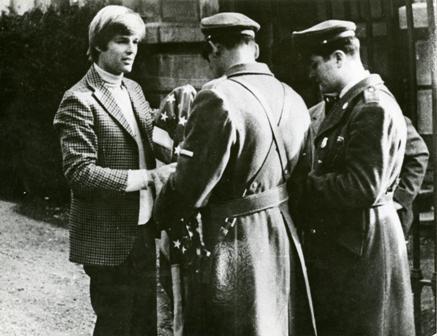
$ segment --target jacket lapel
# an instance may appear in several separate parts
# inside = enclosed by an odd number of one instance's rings
[[[376,74],[372,74],[361,81],[354,86],[341,98],[334,104],[331,111],[321,123],[321,124],[314,142],[318,141],[318,139],[331,129],[335,127],[343,118],[344,115],[350,106],[349,105],[350,102],[367,88],[371,86],[384,83],[383,82],[380,76]]]
[[[153,122],[152,115],[152,111],[150,107],[144,98],[142,92],[140,92],[138,86],[134,85],[129,81],[123,79],[123,84],[124,84],[129,94],[132,104],[133,110],[139,125],[140,130],[145,130],[145,134],[150,145],[152,147],[153,141],[152,143]]]
[[[109,91],[104,85],[103,81],[95,70],[92,65],[86,76],[88,85],[93,88],[93,93],[94,97],[98,100],[109,114],[134,138],[134,133],[115,100],[112,95]]]
[[[325,103],[326,102],[322,101],[317,104],[309,109],[310,116],[311,120],[310,128],[311,134],[314,139],[317,134],[319,129],[319,128],[325,117]]]

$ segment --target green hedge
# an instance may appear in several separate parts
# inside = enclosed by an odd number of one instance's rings
[[[35,10],[21,16],[13,14],[0,16],[0,171],[0,196],[14,197],[24,194],[47,197],[64,202],[68,197],[68,188],[61,172],[61,158],[58,139],[52,127],[52,121],[63,93],[83,76],[89,66],[86,56],[88,24],[101,5],[95,2],[82,8],[66,6],[57,10],[51,8],[45,13]]]

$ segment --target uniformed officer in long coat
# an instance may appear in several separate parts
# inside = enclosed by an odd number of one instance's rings
[[[195,98],[185,130],[185,139],[178,151],[177,169],[163,188],[155,205],[155,217],[158,224],[173,223],[184,225],[184,220],[200,208],[203,221],[202,231],[206,247],[210,253],[202,269],[205,284],[198,289],[204,299],[203,307],[204,318],[202,326],[184,332],[189,335],[257,335],[261,336],[314,335],[310,296],[301,248],[288,206],[289,191],[286,184],[291,178],[303,147],[310,121],[307,109],[301,97],[289,87],[276,79],[266,65],[256,62],[258,47],[255,41],[255,34],[260,25],[244,15],[236,13],[221,13],[202,19],[201,26],[209,48],[207,55],[211,69],[218,78],[206,84]],[[298,312],[304,308],[309,326],[305,331],[296,329],[301,327],[297,321]],[[300,295],[304,300],[298,301],[297,290],[301,280]],[[183,248],[180,241],[173,241],[175,248]]]
[[[308,216],[305,225],[305,248],[319,334],[323,336],[410,336],[414,335],[412,295],[406,247],[401,225],[393,201],[393,193],[396,188],[404,154],[407,130],[401,109],[379,75],[367,73],[361,62],[359,52],[359,41],[355,36],[355,24],[347,21],[328,20],[303,31],[293,33],[295,44],[309,61],[309,75],[324,92],[339,94],[330,107],[326,106],[326,115],[312,141],[312,167],[307,179],[306,203]]]
[[[429,156],[429,152],[425,142],[413,125],[409,118],[405,117],[407,128],[407,138],[404,158],[399,178],[399,182],[393,194],[393,199],[400,219],[404,234],[406,239],[408,239],[409,234],[413,220],[413,202],[419,193],[426,174]],[[326,115],[326,107],[330,105],[330,101],[338,95],[325,94],[323,100],[309,109],[311,121],[310,132],[310,138],[314,139],[320,126]],[[309,148],[308,155],[313,151],[311,141],[308,141]],[[312,158],[310,154],[306,157],[311,163]]]

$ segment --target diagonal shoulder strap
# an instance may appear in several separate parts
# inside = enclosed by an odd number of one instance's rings
[[[229,80],[239,84],[251,93],[261,105],[266,116],[268,120],[269,125],[272,132],[273,141],[277,150],[279,158],[281,164],[282,172],[284,180],[288,178],[287,164],[288,166],[287,153],[285,147],[283,138],[279,130],[278,125],[281,120],[286,98],[285,94],[286,94],[285,88],[283,85],[284,93],[284,102],[281,115],[277,124],[274,119],[273,114],[263,95],[262,95],[252,86],[248,84],[234,78],[229,78]],[[262,164],[264,165],[265,160]]]

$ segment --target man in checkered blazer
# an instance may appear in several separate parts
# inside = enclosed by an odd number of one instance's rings
[[[54,120],[54,125],[59,133],[63,157],[63,169],[72,191],[70,218],[70,260],[84,265],[84,269],[90,278],[90,295],[93,308],[97,316],[94,335],[156,335],[156,309],[155,230],[150,217],[156,190],[174,169],[173,164],[156,168],[152,145],[152,120],[151,109],[144,96],[140,85],[122,76],[130,72],[137,52],[138,43],[144,37],[145,27],[140,16],[124,6],[106,6],[96,14],[89,27],[89,46],[88,55],[93,63],[86,75],[65,93]]]

